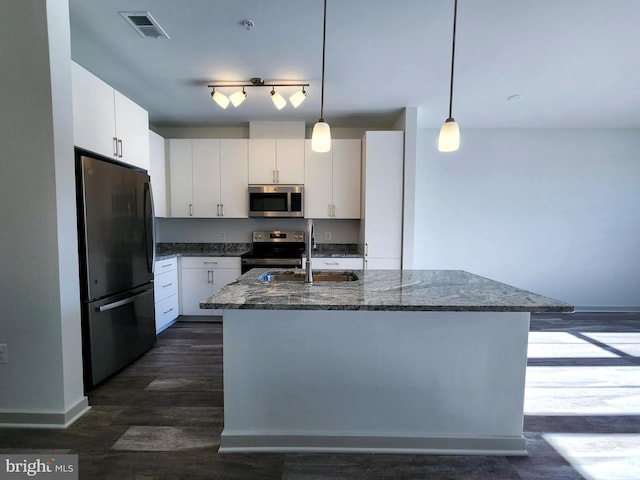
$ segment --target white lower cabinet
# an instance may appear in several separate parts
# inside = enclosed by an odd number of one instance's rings
[[[156,326],[156,332],[159,333],[168,327],[178,317],[179,313],[178,282],[177,257],[166,258],[155,262],[154,287],[155,316]]]
[[[312,257],[312,268],[315,270],[363,270],[363,258],[359,257]]]
[[[182,257],[181,262],[180,279],[181,315],[222,315],[222,310],[201,309],[199,304],[226,285],[237,279],[241,274],[241,263],[239,257]]]
[[[364,267],[364,257],[312,257],[311,261],[313,270],[362,270]],[[302,270],[306,269],[306,256],[302,256]]]

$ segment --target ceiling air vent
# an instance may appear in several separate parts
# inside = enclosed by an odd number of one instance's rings
[[[146,38],[170,38],[162,28],[148,12],[119,12],[122,17],[136,30],[141,37]]]

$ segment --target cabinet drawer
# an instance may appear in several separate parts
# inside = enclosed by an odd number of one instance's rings
[[[156,303],[170,296],[178,293],[178,277],[177,270],[174,270],[159,274],[154,275],[154,295]]]
[[[210,269],[221,268],[240,268],[240,257],[183,257],[181,260],[181,264],[182,268],[206,268]]]
[[[325,270],[363,270],[363,258],[334,258],[336,257],[328,258],[312,258],[312,265],[314,269]]]
[[[177,269],[177,257],[173,257],[160,260],[155,261],[155,275],[162,274],[162,273]]]
[[[173,295],[155,304],[156,332],[159,332],[165,329],[171,322],[177,318],[179,314],[178,295]]]

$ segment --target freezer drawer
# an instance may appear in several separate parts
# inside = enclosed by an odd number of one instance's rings
[[[98,301],[86,303],[83,314],[83,350],[85,377],[85,388],[88,390],[129,364],[153,346],[156,340],[154,309],[153,282],[141,287],[119,295],[106,298]]]

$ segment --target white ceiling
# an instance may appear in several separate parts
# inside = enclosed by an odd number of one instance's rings
[[[148,110],[151,123],[158,126],[196,125],[219,126],[243,124],[251,120],[305,121],[310,128],[319,116],[322,55],[322,0],[70,0],[72,58]],[[640,127],[640,0],[459,0],[453,114],[461,128],[520,127]],[[389,127],[404,106],[418,106],[420,127],[439,127],[448,111],[453,0],[327,0],[325,117],[330,126]],[[223,110],[211,100],[208,84],[214,81],[247,81],[254,76],[270,81],[289,80],[310,83],[306,100],[297,110],[289,105],[279,112],[271,103],[267,88],[249,89],[246,101],[239,107]],[[144,39],[117,13],[121,11],[148,11],[168,34],[170,39]],[[256,23],[249,31],[240,22],[248,17]],[[506,101],[513,94],[524,94],[521,102]],[[281,90],[285,97],[295,92],[292,88]]]

